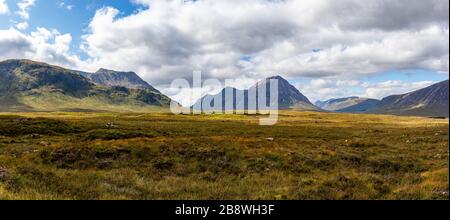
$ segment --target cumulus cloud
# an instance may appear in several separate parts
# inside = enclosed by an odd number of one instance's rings
[[[295,86],[299,89],[299,90],[313,102],[320,100],[322,101],[334,98],[355,96],[356,95],[362,95],[361,98],[366,96],[361,94],[362,90],[361,86],[362,82],[358,80],[345,80],[329,79],[319,78],[317,79],[313,79],[307,84],[302,83]]]
[[[285,1],[250,0],[245,2],[234,0],[167,1],[149,0],[134,0],[135,3],[147,5],[148,8],[130,16],[118,18],[119,10],[109,7],[98,10],[89,26],[90,32],[85,36],[82,48],[89,56],[91,62],[101,66],[108,66],[120,69],[131,69],[141,73],[145,79],[158,83],[165,83],[175,77],[188,77],[192,70],[201,70],[209,77],[222,78],[231,78],[242,75],[259,78],[280,73],[289,78],[294,78],[299,76],[320,77],[326,76],[371,74],[387,70],[422,68],[447,73],[449,65],[448,58],[449,35],[448,20],[448,1],[433,0],[429,1],[415,0],[411,1],[397,0],[358,1],[346,0],[337,2],[324,0],[304,1],[289,0]],[[243,60],[243,55],[249,58]]]
[[[17,23],[15,26],[17,29],[22,30],[29,28],[28,27],[28,22],[19,22],[21,23]]]
[[[279,74],[289,79],[312,77],[310,91],[332,77],[334,85],[323,87],[322,94],[311,92],[312,99],[325,99],[333,94],[354,95],[356,91],[353,87],[359,88],[361,95],[376,97],[380,95],[371,92],[358,81],[359,77],[393,70],[426,69],[449,74],[449,1],[443,0],[340,0],[245,0],[132,0],[144,8],[124,17],[118,9],[107,7],[97,10],[89,24],[80,47],[87,57],[84,61],[70,53],[71,36],[51,32],[51,36],[38,43],[36,34],[25,35],[13,29],[2,31],[9,36],[0,36],[0,47],[11,48],[16,46],[21,49],[0,52],[0,57],[20,53],[50,61],[66,64],[73,68],[94,71],[101,67],[140,73],[143,78],[164,91],[174,78],[191,78],[192,71],[201,70],[205,78],[247,78],[258,79]],[[28,18],[28,10],[36,0],[21,0],[18,6],[24,19]]]
[[[0,15],[3,14],[5,14],[9,12],[9,9],[7,3],[6,5],[6,0],[0,0]]]
[[[68,67],[86,66],[76,55],[71,54],[70,50],[72,41],[72,38],[70,34],[61,34],[56,30],[49,30],[45,28],[39,28],[27,35],[13,28],[6,30],[0,30],[0,60],[9,59],[14,59],[23,58],[37,60]]]
[[[363,83],[362,85],[365,89],[365,96],[367,97],[380,99],[387,96],[397,94],[403,94],[417,90],[431,85],[437,82],[432,81],[423,81],[408,83],[396,80],[387,81],[378,83]]]
[[[341,1],[332,1],[327,3],[322,11],[323,12],[319,19],[326,22],[330,22],[345,30],[360,30],[375,29],[389,31],[405,29],[419,29],[427,27],[431,23],[446,23],[449,17],[449,12],[448,10],[449,2],[444,0],[432,0],[426,1],[414,0],[410,1],[394,0],[359,1],[351,0],[343,0]]]
[[[17,12],[18,15],[24,19],[29,19],[29,9],[35,4],[36,0],[21,0],[17,3],[17,7],[20,9]]]

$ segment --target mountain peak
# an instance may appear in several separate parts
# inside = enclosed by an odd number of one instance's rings
[[[113,70],[104,68],[101,68],[94,73],[96,74],[134,74],[138,75],[135,73],[130,71],[126,72],[118,71]]]
[[[94,73],[96,73],[111,72],[117,72],[115,71],[103,68],[101,68],[99,69]]]
[[[136,88],[155,89],[141,78],[134,72],[122,72],[106,69],[101,67],[97,72],[93,73],[88,73],[84,75],[97,84],[107,86],[118,86],[130,88]]]
[[[278,75],[274,76],[273,76],[266,78],[270,80],[271,79],[285,80],[282,76]]]

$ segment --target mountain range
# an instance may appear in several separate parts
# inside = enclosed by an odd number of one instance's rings
[[[419,90],[400,95],[394,95],[383,98],[374,108],[368,110],[367,113],[395,114],[396,115],[405,115],[428,116],[445,117],[449,117],[449,80],[444,81]]]
[[[0,111],[138,111],[145,111],[151,109],[167,109],[170,104],[171,99],[156,89],[133,72],[123,72],[101,69],[94,73],[78,71],[29,60],[7,60],[0,62]],[[241,90],[229,87],[214,95],[207,95],[198,100],[191,108],[199,110],[207,108],[216,110],[248,110],[249,94],[256,94],[256,98],[260,96],[260,88],[266,88],[269,93],[270,89],[269,81],[273,79],[278,80],[278,105],[280,109],[319,111],[405,115],[440,117],[449,117],[449,84],[448,80],[406,94],[389,96],[380,100],[356,97],[350,97],[319,101],[314,104],[296,88],[281,76],[274,76],[263,80],[246,90]],[[222,109],[214,106],[213,100],[222,100]],[[271,94],[265,93],[265,97],[269,100]],[[210,105],[203,106],[206,103]]]
[[[100,110],[104,111],[113,110],[143,110],[151,108],[160,107],[165,108],[169,106],[171,99],[152,87],[140,80],[135,81],[136,77],[129,73],[125,74],[101,70],[93,74],[71,70],[43,63],[26,60],[7,60],[0,63],[0,111],[71,111]],[[136,86],[137,81],[144,86]],[[123,75],[123,77],[117,78],[117,75]],[[125,86],[134,85],[129,87],[123,87]]]
[[[332,99],[325,101],[317,101],[315,105],[325,110],[337,112],[360,113],[385,114],[418,116],[441,117],[449,117],[449,81],[446,80],[416,91],[399,95],[393,95],[386,97],[380,100],[356,97],[352,97]]]
[[[325,101],[319,101],[315,102],[315,105],[325,110],[329,111],[344,112],[355,113],[359,113],[364,112],[375,107],[380,101],[376,99],[363,98],[357,97],[347,97],[345,98],[332,99]]]
[[[258,100],[261,88],[266,88],[266,105],[267,107],[270,101],[270,80],[274,79],[278,81],[278,109],[285,109],[308,110],[320,110],[309,101],[307,97],[302,94],[299,90],[292,85],[285,79],[280,76],[273,76],[275,77],[270,77],[263,80],[254,85],[247,90],[241,90],[229,87],[214,95],[206,95],[197,101],[192,107],[197,110],[202,110],[206,111],[215,110],[249,110],[249,95],[252,94],[255,100],[255,106],[250,109],[256,109],[256,106],[265,106],[263,105],[259,105]],[[214,100],[221,100],[222,104],[221,107],[214,106]]]

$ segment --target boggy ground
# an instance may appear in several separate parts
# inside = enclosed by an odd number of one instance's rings
[[[276,126],[258,126],[258,116],[234,115],[173,115],[165,113],[97,113],[93,112],[75,113],[52,112],[48,113],[0,113],[0,199],[448,199],[449,183],[449,173],[448,120],[406,117],[283,111]]]

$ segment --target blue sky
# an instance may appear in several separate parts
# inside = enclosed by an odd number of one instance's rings
[[[448,1],[396,0],[386,0],[385,4],[372,4],[383,0],[371,0],[367,3],[356,0],[351,0],[341,3],[331,0],[319,0],[325,4],[314,4],[318,0],[288,1],[249,0],[238,7],[239,1],[231,0],[169,1],[151,0],[0,0],[0,8],[4,2],[9,10],[0,9],[0,59],[23,58],[38,60],[70,68],[93,71],[99,68],[134,71],[151,84],[164,91],[169,92],[168,86],[175,77],[190,78],[193,70],[201,70],[206,78],[214,77],[220,79],[233,78],[242,83],[248,78],[259,79],[273,75],[282,75],[295,85],[312,100],[358,95],[379,98],[389,94],[407,92],[448,78],[448,48],[449,44]],[[26,2],[35,4],[21,9]],[[391,14],[400,10],[405,12],[401,14]],[[28,19],[20,10],[29,14]]]
[[[109,6],[120,9],[120,16],[126,16],[131,14],[144,7],[127,0],[37,0],[35,4],[29,9],[30,18],[27,22],[30,26],[22,32],[29,33],[40,27],[44,27],[50,29],[55,29],[62,33],[70,33],[73,38],[73,42],[72,46],[73,50],[81,56],[85,56],[79,49],[79,44],[81,43],[82,35],[86,34],[86,29],[97,10],[104,7]],[[11,12],[6,15],[0,15],[0,29],[6,29],[15,24],[24,20],[19,15],[13,12],[18,10],[17,4],[13,4],[19,0],[7,0],[7,2]]]

